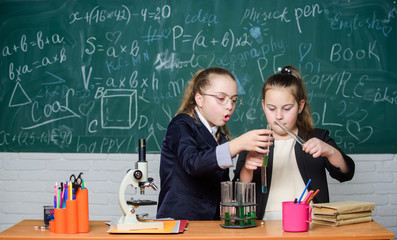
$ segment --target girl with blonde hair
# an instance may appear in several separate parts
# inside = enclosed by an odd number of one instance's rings
[[[231,140],[229,129],[226,125],[234,111],[242,103],[237,94],[237,85],[234,75],[227,70],[219,67],[211,67],[197,72],[186,87],[181,106],[168,126],[161,148],[160,173],[161,187],[158,204],[157,218],[168,218],[194,220],[212,220],[219,219],[220,189],[220,182],[229,180],[229,168],[233,166],[233,158],[241,151],[256,151],[260,153],[267,153],[262,147],[266,147],[272,139],[267,136],[272,132],[264,129],[251,131]]]

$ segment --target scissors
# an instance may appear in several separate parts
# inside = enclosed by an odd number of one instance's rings
[[[70,177],[70,181],[72,184],[72,186],[74,190],[74,194],[76,194],[79,188],[81,188],[82,181],[82,177],[80,176],[84,173],[80,172],[77,178],[76,177],[73,173]]]

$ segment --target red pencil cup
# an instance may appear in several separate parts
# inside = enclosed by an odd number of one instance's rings
[[[306,203],[302,203],[298,204],[291,201],[286,201],[288,202],[282,202],[282,216],[283,230],[289,232],[304,232],[309,230],[309,224],[312,220],[311,216],[312,208]]]
[[[66,200],[66,233],[71,234],[73,234],[77,233],[77,201],[75,200]]]
[[[55,229],[55,233],[66,233],[66,209],[60,208],[56,208],[58,209],[54,209],[54,213]]]
[[[81,189],[76,192],[77,209],[77,230],[80,234],[81,233],[89,232],[89,212],[88,193],[88,189]]]

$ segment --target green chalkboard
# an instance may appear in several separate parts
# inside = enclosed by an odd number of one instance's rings
[[[397,85],[397,4],[390,0],[313,1],[217,0],[192,1],[116,0],[112,1],[74,0],[42,0],[24,1],[0,0],[0,46],[1,50],[0,79],[0,151],[17,152],[127,153],[136,151],[139,138],[147,138],[147,152],[158,152],[168,124],[179,106],[185,86],[197,70],[215,65],[230,69],[237,77],[239,94],[243,100],[243,105],[235,111],[229,124],[233,136],[267,125],[262,111],[260,90],[266,78],[277,71],[278,67],[290,64],[297,66],[303,74],[308,89],[314,122],[317,127],[329,129],[332,136],[347,153],[396,153]]]

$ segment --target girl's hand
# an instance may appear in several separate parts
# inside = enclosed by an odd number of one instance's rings
[[[344,159],[342,155],[337,149],[330,145],[324,142],[317,138],[314,138],[310,139],[304,144],[302,148],[305,152],[310,154],[315,158],[317,158],[321,156],[326,157],[327,157],[330,163],[334,166],[339,168],[341,172],[346,173],[349,171],[349,170]]]
[[[264,129],[260,129],[258,130],[253,130],[246,133],[234,139],[229,142],[229,149],[232,157],[236,155],[238,153],[242,151],[254,151],[263,154],[264,154],[270,151],[264,149],[273,144],[274,138],[272,137],[273,131],[271,130]]]
[[[323,157],[327,157],[331,156],[335,153],[336,149],[330,145],[324,142],[317,138],[311,138],[302,146],[304,147],[302,147],[305,152],[310,154],[315,158],[317,158],[321,156]]]
[[[244,167],[241,169],[240,174],[240,181],[245,182],[251,182],[253,178],[253,174],[254,170],[263,165],[263,155],[259,154],[255,152],[249,152],[246,157]]]
[[[247,170],[255,170],[259,167],[262,167],[263,163],[263,155],[259,154],[255,152],[249,152],[246,157],[246,160],[244,166]]]

